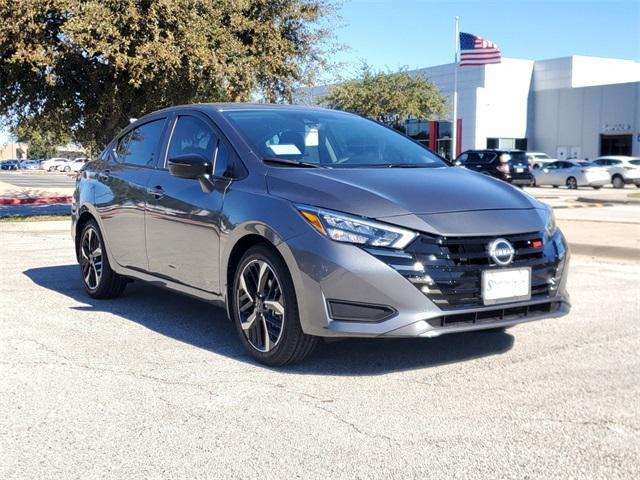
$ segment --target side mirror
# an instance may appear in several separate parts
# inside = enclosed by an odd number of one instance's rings
[[[168,167],[171,174],[176,177],[190,179],[197,179],[207,174],[211,173],[211,163],[203,156],[199,154],[186,154],[171,158],[168,162]]]

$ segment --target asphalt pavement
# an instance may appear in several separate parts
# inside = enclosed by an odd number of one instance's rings
[[[75,182],[75,177],[69,174],[56,172],[34,171],[26,170],[28,171],[0,171],[0,182],[6,183],[13,186],[34,189],[45,187],[50,188],[73,189]]]
[[[568,317],[521,325],[503,333],[478,333],[451,335],[435,339],[379,340],[350,340],[323,345],[304,365],[274,370],[253,363],[243,350],[223,312],[206,304],[137,283],[130,285],[123,299],[93,301],[82,290],[67,223],[63,222],[0,223],[0,325],[0,478],[190,478],[640,478],[640,272],[638,261],[602,261],[574,255],[568,280],[574,308]]]

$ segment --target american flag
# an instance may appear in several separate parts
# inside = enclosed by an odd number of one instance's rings
[[[497,63],[501,62],[501,54],[497,45],[476,35],[460,32],[460,66],[473,66]]]

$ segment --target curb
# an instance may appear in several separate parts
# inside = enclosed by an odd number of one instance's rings
[[[0,205],[16,205],[39,204],[44,204],[61,203],[70,204],[72,200],[72,196],[59,196],[55,197],[37,197],[15,198],[0,198]]]
[[[600,258],[621,259],[629,260],[640,259],[640,249],[629,247],[622,247],[574,243],[568,243],[571,254],[591,256]]]
[[[588,197],[579,197],[575,200],[578,202],[591,203],[595,203],[620,204],[627,205],[632,204],[630,205],[640,204],[640,199],[626,199],[622,200],[614,199],[607,199],[604,203],[602,199],[596,199]]]

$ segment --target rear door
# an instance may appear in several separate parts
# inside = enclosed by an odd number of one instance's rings
[[[150,198],[147,206],[146,229],[146,238],[150,272],[158,277],[211,293],[220,293],[219,272],[219,254],[220,226],[223,219],[221,215],[225,191],[231,180],[224,176],[231,149],[208,117],[194,112],[178,114],[173,120],[169,140],[160,163],[154,171],[149,182]],[[172,176],[167,168],[167,161],[176,156],[196,153],[210,160],[213,165],[210,181],[211,191],[207,191],[198,179],[185,179]]]
[[[156,117],[138,126],[118,139],[107,163],[98,173],[99,188],[96,188],[96,206],[99,212],[110,254],[117,263],[125,267],[138,270],[144,270],[148,268],[145,246],[145,209],[147,197],[147,184],[160,151],[161,143],[167,117]]]

